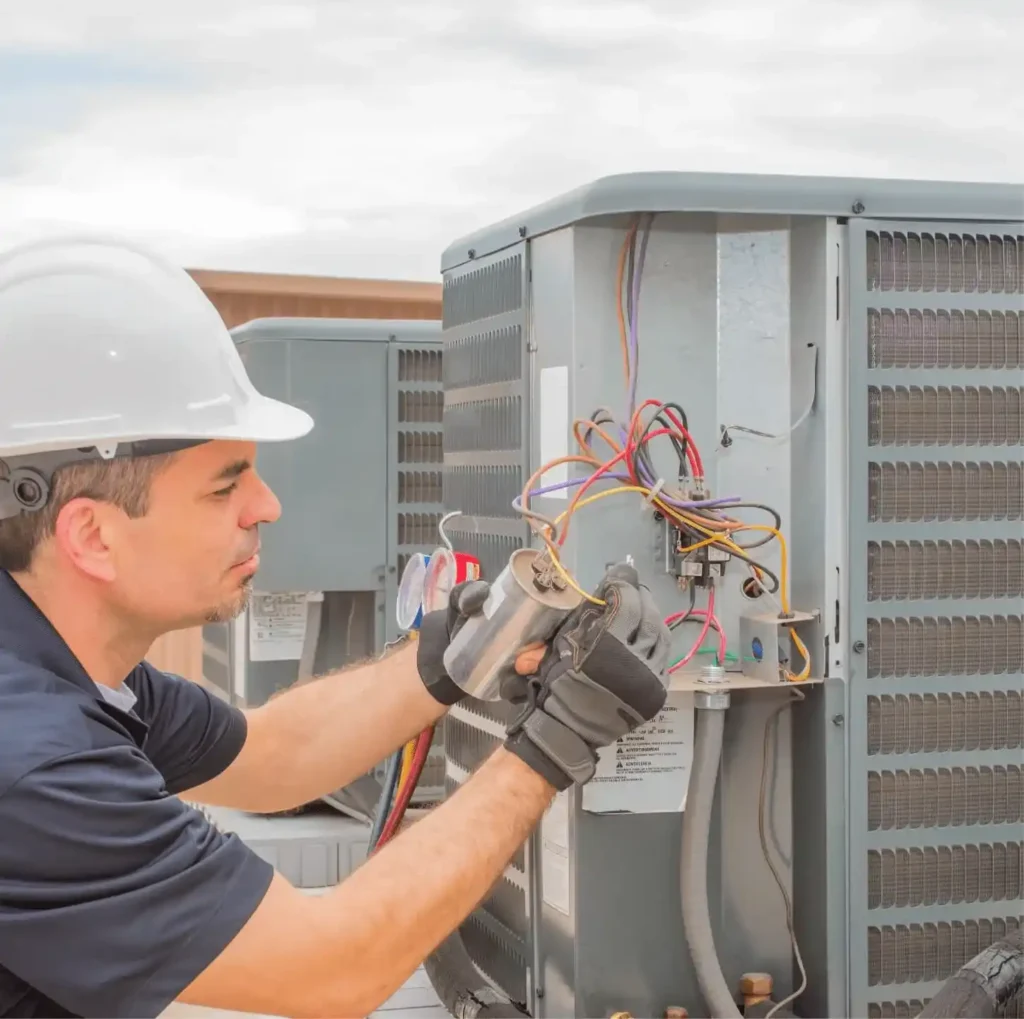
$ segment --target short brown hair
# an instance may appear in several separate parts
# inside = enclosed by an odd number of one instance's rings
[[[89,498],[114,504],[132,518],[142,517],[147,512],[151,482],[174,454],[160,454],[142,457],[79,462],[58,469],[52,476],[49,499],[43,509],[0,520],[0,568],[12,572],[23,572],[30,568],[33,556],[40,543],[54,534],[58,514],[66,504],[76,498]]]

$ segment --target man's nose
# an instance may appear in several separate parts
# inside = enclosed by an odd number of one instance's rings
[[[263,523],[273,523],[280,517],[282,508],[279,500],[269,486],[256,473],[252,472],[252,488],[246,503],[245,512],[245,519],[240,523],[246,528]]]

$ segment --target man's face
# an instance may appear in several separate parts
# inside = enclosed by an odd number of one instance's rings
[[[141,623],[172,629],[228,620],[244,609],[259,562],[259,525],[277,520],[282,510],[279,501],[254,470],[255,443],[214,441],[177,453],[152,481],[147,514],[135,520],[120,512],[107,520],[108,550],[115,577],[107,589],[129,618],[138,617]]]

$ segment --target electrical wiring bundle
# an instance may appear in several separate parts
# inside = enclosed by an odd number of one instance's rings
[[[571,426],[578,452],[547,462],[531,475],[513,505],[543,544],[552,565],[580,597],[592,602],[600,601],[583,590],[562,564],[561,556],[575,513],[602,499],[627,494],[639,495],[666,530],[670,567],[690,593],[689,608],[671,614],[666,621],[673,630],[692,623],[701,626],[692,648],[669,667],[674,672],[684,668],[699,654],[713,654],[719,667],[737,659],[728,653],[726,635],[715,613],[715,579],[724,576],[726,562],[736,560],[752,574],[748,589],[776,600],[783,620],[791,616],[788,576],[788,552],[779,513],[769,506],[745,501],[740,497],[712,498],[708,489],[703,461],[691,434],[686,413],[678,402],[647,399],[637,405],[640,346],[638,327],[642,277],[653,217],[647,214],[629,228],[619,254],[617,278],[617,313],[628,410],[621,421],[607,408],[601,407],[588,419],[577,419]],[[565,511],[553,519],[533,509],[530,500],[566,488],[575,490]],[[675,455],[676,478],[671,481],[659,475],[651,449],[656,439],[669,443]],[[792,627],[786,627],[803,665],[797,671],[784,670],[785,680],[799,682],[810,677],[810,661],[806,646]],[[778,575],[753,554],[774,540],[779,545],[780,565]],[[578,473],[570,480],[545,486],[539,484],[546,473],[565,464]],[[735,515],[742,510],[757,510],[770,517],[770,523],[751,523]],[[707,590],[706,608],[696,607],[697,588]],[[717,647],[707,652],[703,644],[712,630],[717,637]]]

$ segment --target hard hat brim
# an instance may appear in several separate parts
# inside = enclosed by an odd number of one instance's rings
[[[301,409],[254,392],[237,414],[234,422],[220,425],[177,428],[164,431],[128,432],[115,428],[108,432],[86,429],[50,436],[43,440],[4,444],[0,451],[0,458],[21,457],[33,454],[90,447],[105,448],[127,443],[154,441],[180,441],[188,443],[219,440],[264,443],[291,441],[306,436],[314,426],[313,418]]]
[[[230,439],[260,443],[290,441],[303,437],[314,428],[314,420],[308,413],[296,407],[260,394],[249,405],[238,424],[224,429],[222,434],[211,434],[204,437],[211,439]]]

